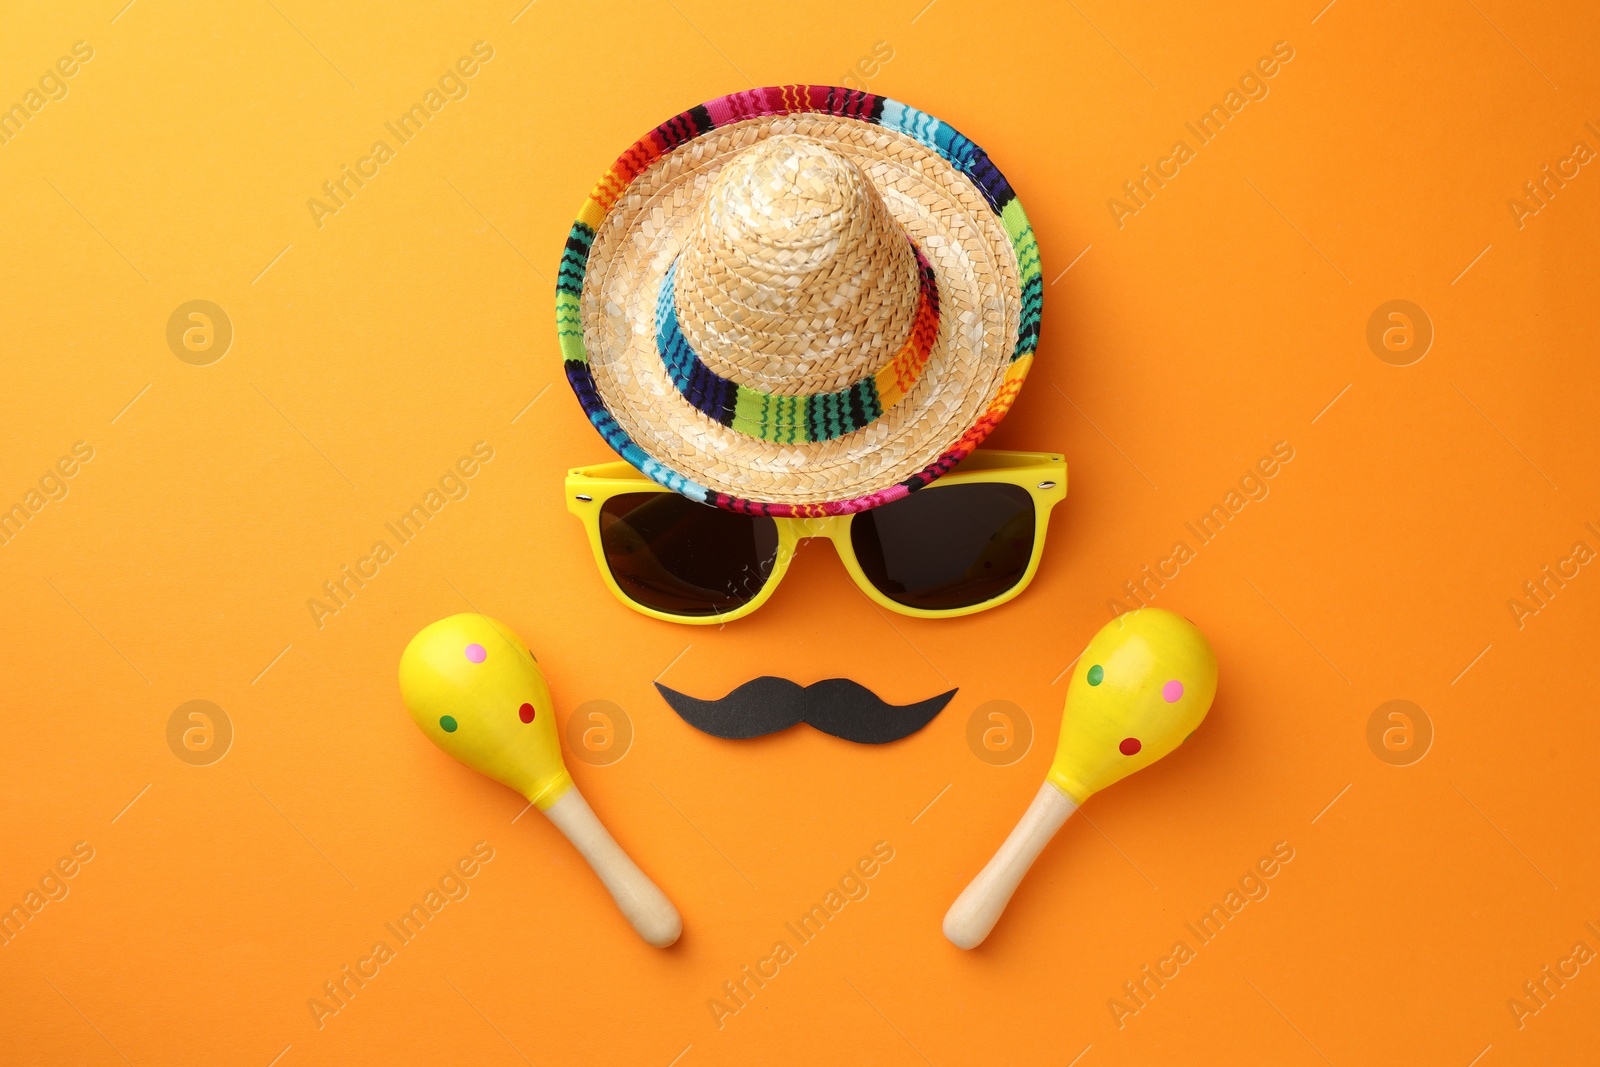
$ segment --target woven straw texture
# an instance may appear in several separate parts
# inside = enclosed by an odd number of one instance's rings
[[[790,135],[769,135],[723,166],[688,233],[678,272],[677,307],[685,340],[714,372],[777,394],[796,395],[840,390],[887,361],[909,335],[920,286],[914,252],[872,184],[849,159],[818,142]]]
[[[981,151],[942,122],[883,98],[840,89],[794,86],[738,93],[677,116],[630,149],[595,188],[569,238],[558,286],[557,320],[567,374],[591,421],[617,451],[652,479],[707,504],[778,515],[843,514],[885,503],[934,480],[971,451],[1008,410],[1032,360],[1042,287],[1032,231],[1010,188]]]

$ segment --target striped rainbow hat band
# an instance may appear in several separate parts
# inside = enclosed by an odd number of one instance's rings
[[[625,151],[590,193],[570,233],[563,252],[557,286],[557,330],[566,376],[591,423],[617,453],[655,482],[700,502],[743,513],[803,517],[856,513],[897,499],[933,482],[970,454],[1009,410],[1030,367],[1037,342],[1042,303],[1042,277],[1036,241],[1023,208],[1004,177],[978,146],[938,119],[885,97],[836,87],[792,85],[757,89],[726,96],[686,111],[665,122]],[[972,181],[1002,225],[1016,255],[1021,294],[1017,341],[1003,380],[984,413],[932,463],[894,486],[847,500],[818,504],[761,503],[707,488],[655,459],[628,436],[607,408],[595,384],[584,343],[580,305],[591,244],[607,213],[634,179],[659,158],[711,130],[747,119],[813,112],[871,123],[909,136],[934,151]],[[921,371],[938,331],[938,290],[926,261],[913,244],[922,281],[914,327],[903,348],[877,371],[837,392],[795,397],[769,394],[718,376],[697,357],[678,330],[673,297],[677,262],[667,271],[655,309],[656,344],[669,376],[685,400],[710,418],[741,433],[776,443],[826,441],[867,425],[908,391]]]

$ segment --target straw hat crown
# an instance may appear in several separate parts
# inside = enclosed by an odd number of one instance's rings
[[[798,135],[773,135],[741,151],[721,170],[690,228],[677,265],[674,301],[683,337],[708,369],[743,386],[778,395],[799,396],[843,390],[886,365],[907,341],[916,317],[921,278],[913,246],[872,183],[853,162],[814,139]]]

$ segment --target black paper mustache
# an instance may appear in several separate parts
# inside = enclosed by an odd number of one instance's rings
[[[898,740],[920,730],[948,704],[957,689],[905,706],[890,705],[862,684],[843,678],[826,679],[805,687],[781,677],[763,676],[737,686],[723,698],[709,700],[694,698],[656,682],[656,687],[673,710],[690,725],[706,733],[726,739],[749,739],[782,730],[804,722],[827,734],[860,744],[882,744]]]

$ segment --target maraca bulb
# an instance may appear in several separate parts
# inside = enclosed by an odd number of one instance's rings
[[[1101,789],[1153,763],[1178,747],[1203,720],[1213,701],[1217,683],[1217,661],[1208,641],[1194,625],[1171,611],[1143,607],[1120,615],[1096,633],[1080,658],[1070,681],[1057,750],[1046,779],[1080,804]]]
[[[417,725],[437,746],[462,763],[520,792],[543,811],[558,801],[574,784],[561,758],[558,733],[547,684],[531,653],[512,631],[496,621],[480,614],[458,614],[431,624],[414,636],[400,659],[399,681],[404,703]]]

